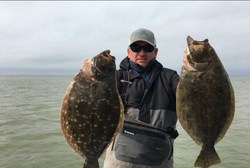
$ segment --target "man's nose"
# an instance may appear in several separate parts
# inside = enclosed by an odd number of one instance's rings
[[[142,48],[141,51],[140,50],[139,55],[143,55],[142,56],[146,55],[146,53]]]

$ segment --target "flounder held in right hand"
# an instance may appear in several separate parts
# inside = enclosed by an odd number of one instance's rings
[[[61,128],[64,136],[69,145],[81,156],[85,159],[83,168],[99,168],[98,159],[106,150],[109,145],[119,132],[122,127],[124,118],[124,111],[122,101],[117,89],[116,76],[115,57],[111,56],[109,51],[105,51],[89,60],[85,60],[81,70],[75,75],[64,96],[61,109]]]
[[[182,68],[180,75],[180,81],[177,88],[176,99],[177,106],[176,107],[178,119],[181,125],[188,134],[198,145],[202,146],[201,151],[196,161],[194,166],[197,167],[207,168],[215,164],[221,163],[221,161],[213,146],[223,138],[233,119],[235,110],[235,100],[234,91],[227,73],[215,51],[209,44],[207,39],[203,41],[197,41],[188,36],[187,41],[187,45],[183,60],[185,64]]]

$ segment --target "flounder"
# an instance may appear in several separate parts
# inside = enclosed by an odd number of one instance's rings
[[[183,61],[185,65],[182,68],[180,75],[180,81],[177,88],[176,98],[177,106],[177,113],[178,119],[181,125],[188,134],[197,144],[201,146],[201,150],[194,165],[196,167],[207,168],[215,164],[221,163],[221,161],[213,146],[222,139],[231,124],[234,117],[235,109],[235,100],[234,91],[228,75],[214,49],[210,45],[207,39],[203,41],[197,41],[188,36],[187,39],[187,45]]]
[[[83,168],[99,168],[98,158],[101,157],[109,145],[119,132],[122,127],[124,119],[124,111],[122,101],[118,92],[116,81],[116,74],[115,57],[111,56],[108,50],[101,53],[90,60],[85,60],[83,65],[79,72],[75,75],[64,96],[61,108],[60,120],[61,122],[61,128],[64,136],[68,144],[80,155],[85,159]]]

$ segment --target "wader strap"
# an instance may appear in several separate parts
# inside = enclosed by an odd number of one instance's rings
[[[168,134],[170,135],[172,139],[176,139],[179,135],[178,131],[176,130],[172,127],[168,127],[167,130]]]
[[[123,80],[122,78],[120,82],[122,82],[123,83],[121,97],[124,103],[125,106],[127,103],[126,97],[129,89],[129,85],[131,82],[129,80],[129,74],[128,69],[127,71],[123,71]]]
[[[174,129],[175,128],[171,126],[166,129],[159,128],[155,126],[153,126],[149,124],[142,121],[140,121],[129,116],[125,114],[124,119],[124,123],[125,125],[129,125],[130,128],[144,128],[142,129],[147,130],[151,132],[153,132],[149,130],[155,130],[168,134],[172,139],[176,139],[179,135],[178,131]]]

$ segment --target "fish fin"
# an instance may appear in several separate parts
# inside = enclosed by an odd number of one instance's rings
[[[99,168],[99,166],[98,159],[85,159],[85,161],[82,168]]]
[[[73,77],[73,81],[76,81],[80,75],[80,73],[83,71],[80,69],[77,74]]]
[[[207,168],[211,166],[216,164],[220,164],[221,162],[221,161],[217,153],[214,148],[213,146],[210,150],[206,149],[202,149],[200,153],[195,162],[194,167],[198,167]]]

